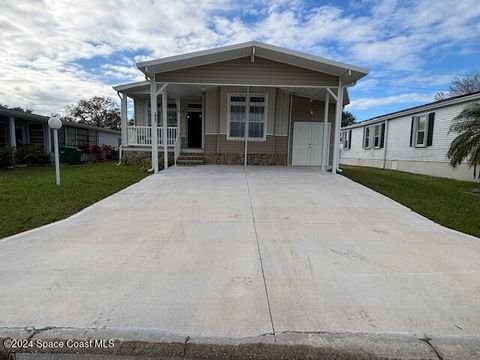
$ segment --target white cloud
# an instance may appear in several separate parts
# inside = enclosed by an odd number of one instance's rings
[[[392,72],[412,72],[410,81],[403,80],[405,86],[420,78],[412,74],[421,72],[430,59],[451,50],[453,46],[460,46],[463,53],[471,52],[470,45],[478,40],[480,9],[474,0],[457,1],[447,4],[428,0],[412,1],[391,1],[368,0],[355,4],[361,15],[345,11],[337,6],[311,6],[301,0],[262,1],[241,4],[232,0],[179,1],[175,0],[83,0],[1,0],[0,41],[3,53],[0,59],[0,103],[30,107],[39,112],[59,111],[64,105],[81,97],[96,95],[116,96],[109,84],[105,84],[105,77],[117,83],[142,79],[133,62],[142,60],[255,39],[382,70],[390,76]],[[73,62],[101,56],[115,58],[110,64],[99,63],[95,72],[78,66]],[[446,80],[437,76],[431,84],[437,85]],[[364,89],[372,89],[377,79],[365,84]],[[127,50],[132,54],[133,59],[124,55]]]
[[[428,95],[417,93],[403,93],[405,94],[394,95],[383,97],[374,97],[354,98],[351,102],[346,108],[350,111],[355,110],[363,110],[375,107],[393,105],[409,103],[423,103],[427,102],[432,101],[433,95]]]

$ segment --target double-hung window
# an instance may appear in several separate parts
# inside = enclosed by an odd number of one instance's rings
[[[231,140],[240,140],[245,138],[245,125],[247,110],[249,114],[248,125],[248,139],[253,140],[265,140],[266,136],[267,97],[266,94],[250,94],[249,97],[248,106],[246,94],[228,94],[228,138]]]
[[[414,146],[417,147],[425,147],[427,144],[427,119],[426,115],[420,115],[422,116],[418,116],[414,117]]]
[[[364,148],[366,149],[370,149],[371,147],[371,128],[370,126],[366,126],[364,132]]]
[[[381,134],[381,124],[378,124],[373,126],[373,136],[374,148],[380,148]]]

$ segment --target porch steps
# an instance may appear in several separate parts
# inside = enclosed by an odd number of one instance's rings
[[[177,165],[182,166],[190,166],[203,165],[204,163],[204,158],[203,154],[199,153],[184,153],[182,152],[177,159]]]

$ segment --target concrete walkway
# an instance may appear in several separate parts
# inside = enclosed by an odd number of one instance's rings
[[[147,178],[61,222],[0,240],[0,328],[47,327],[60,328],[164,333],[195,337],[234,338],[265,336],[281,338],[282,334],[299,333],[408,335],[418,338],[472,337],[475,342],[480,333],[480,240],[439,226],[389,199],[343,177],[320,172],[317,168],[201,166],[192,168],[176,167]],[[424,350],[433,354],[426,342]]]

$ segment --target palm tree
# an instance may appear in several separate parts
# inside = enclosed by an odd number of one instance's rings
[[[447,156],[450,160],[450,163],[454,168],[462,163],[466,158],[470,167],[474,167],[474,180],[477,176],[477,166],[480,165],[480,102],[467,107],[457,116],[454,118],[449,130],[449,133],[456,133],[458,134],[452,142],[448,151]]]

